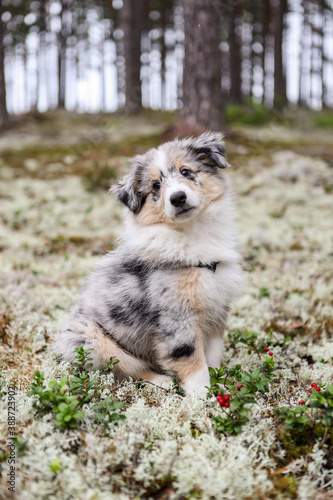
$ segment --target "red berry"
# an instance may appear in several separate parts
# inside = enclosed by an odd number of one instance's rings
[[[273,352],[271,350],[269,353],[270,356],[273,356]]]
[[[311,393],[313,389],[314,388],[312,388],[308,390],[310,391]]]
[[[269,351],[269,348],[267,347],[266,346],[264,350],[267,352]]]
[[[230,405],[230,404],[228,401],[224,403],[224,407],[228,408]]]
[[[321,388],[320,387],[316,387],[316,391],[321,391]]]
[[[304,400],[300,400],[298,404],[301,405],[305,405],[305,401]]]
[[[229,401],[230,399],[230,395],[225,395],[223,399],[225,400],[223,401]]]
[[[243,387],[245,386],[243,385],[239,385],[238,387],[237,385],[237,390],[239,390]]]
[[[311,382],[311,387],[313,387],[313,388],[317,386],[317,385],[314,381],[312,384]]]

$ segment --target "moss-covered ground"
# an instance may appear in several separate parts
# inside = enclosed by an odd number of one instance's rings
[[[53,411],[40,416],[33,406],[33,397],[27,393],[36,370],[44,371],[46,383],[69,374],[65,363],[57,364],[50,354],[50,345],[84,283],[87,274],[102,255],[111,249],[122,230],[123,208],[106,193],[109,185],[127,170],[127,158],[163,141],[176,118],[172,113],[148,112],[133,118],[116,115],[81,116],[64,113],[29,116],[0,137],[0,363],[3,369],[1,408],[1,469],[0,498],[39,499],[189,499],[308,499],[327,500],[332,497],[333,477],[333,440],[331,428],[322,421],[323,413],[310,410],[311,424],[304,424],[300,433],[294,420],[289,426],[273,412],[280,407],[297,408],[300,400],[308,401],[310,384],[315,381],[323,390],[333,382],[333,147],[331,122],[326,116],[303,113],[272,117],[260,126],[252,121],[249,128],[235,114],[226,141],[227,158],[233,167],[229,171],[237,193],[235,221],[238,229],[245,279],[243,293],[233,305],[226,334],[225,365],[231,368],[240,363],[243,370],[250,371],[262,366],[266,353],[257,346],[269,344],[276,364],[268,392],[258,393],[241,433],[234,435],[216,431],[213,416],[228,416],[229,409],[223,409],[213,400],[184,397],[173,388],[168,391],[130,381],[118,387],[110,374],[90,374],[100,388],[82,408],[84,415],[73,430],[56,426]],[[8,385],[15,386],[16,460],[16,494],[8,491],[7,475],[9,471]],[[105,427],[92,407],[109,396],[116,397],[126,405],[120,411],[126,418]],[[233,341],[237,332],[257,332],[255,346]]]

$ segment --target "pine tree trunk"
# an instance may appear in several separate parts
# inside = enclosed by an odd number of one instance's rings
[[[61,0],[61,4],[62,8],[60,16],[61,18],[61,29],[59,33],[58,40],[58,108],[65,109],[66,82],[66,74],[67,52],[67,39],[69,35],[68,27],[63,19],[65,19],[64,12],[68,8],[69,0]]]
[[[4,46],[3,42],[4,34],[4,29],[3,22],[1,18],[3,11],[2,3],[0,0],[0,128],[6,128],[9,123],[9,118],[7,109],[6,96],[5,74],[4,63]]]
[[[38,104],[41,92],[41,88],[44,86],[45,88],[47,104],[47,109],[49,106],[49,100],[47,82],[47,63],[46,59],[47,55],[46,44],[46,38],[47,26],[46,19],[47,15],[46,10],[46,0],[40,0],[39,26],[39,55],[37,64],[39,68],[38,74],[37,89],[37,106]]]
[[[262,14],[262,49],[263,47],[262,54],[262,76],[263,96],[262,100],[265,105],[267,102],[267,94],[266,90],[267,80],[267,62],[266,62],[269,52],[269,39],[268,39],[270,32],[270,2],[266,0],[262,0],[262,8],[261,6]]]
[[[194,130],[207,129],[220,130],[224,123],[224,111],[221,86],[221,54],[219,49],[220,37],[220,19],[218,9],[218,2],[214,0],[183,0],[185,37],[184,44],[185,52],[183,86],[183,106],[180,113],[181,120]]]
[[[161,72],[160,70],[161,78],[161,108],[164,109],[166,108],[166,55],[167,53],[165,41],[165,36],[167,24],[166,15],[166,9],[162,8],[161,17],[161,30],[162,30],[160,42]]]
[[[287,9],[287,0],[280,0],[276,3],[275,10],[275,25],[274,48],[274,108],[281,109],[287,104],[286,89],[286,82],[283,57],[283,41],[284,23],[284,19]]]
[[[305,7],[303,7],[303,13],[302,20],[300,41],[299,52],[299,61],[298,82],[298,106],[300,107],[304,104],[303,99],[303,76],[304,66],[303,61],[304,49],[304,45],[305,23]]]
[[[230,87],[229,98],[232,103],[241,103],[242,99],[241,86],[241,40],[240,40],[237,28],[241,21],[242,11],[242,7],[240,3],[235,3],[232,7],[229,16],[228,38],[229,42],[229,60],[230,82]]]
[[[327,85],[325,79],[325,66],[326,62],[325,51],[325,39],[326,19],[325,4],[325,0],[320,0],[320,13],[322,20],[322,27],[320,32],[321,40],[321,64],[320,68],[321,90],[321,101],[322,107],[326,108],[327,102],[327,96],[328,92]]]
[[[310,33],[309,48],[309,61],[310,65],[309,70],[309,105],[311,109],[314,106],[315,98],[315,88],[314,84],[315,68],[315,32],[313,24],[314,5],[311,1],[309,4],[309,29]]]
[[[100,45],[100,65],[99,69],[100,91],[100,110],[105,112],[106,110],[106,99],[105,78],[105,53],[104,49],[105,41],[105,30],[103,25],[102,32],[102,37]]]
[[[310,96],[311,80],[311,65],[309,62],[311,55],[311,43],[312,35],[310,19],[310,0],[304,0],[303,5],[303,21],[301,37],[300,48],[300,67],[299,90],[299,105],[306,107],[309,105]]]
[[[125,62],[125,111],[131,113],[135,113],[141,110],[142,106],[142,101],[141,80],[140,76],[141,68],[141,39],[142,29],[143,7],[143,0],[124,0],[122,8],[120,12],[120,23],[124,34],[123,43]]]

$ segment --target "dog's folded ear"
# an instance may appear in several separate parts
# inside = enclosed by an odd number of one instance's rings
[[[135,185],[135,177],[133,173],[127,175],[118,183],[114,185],[110,188],[109,192],[117,197],[117,199],[125,205],[134,213],[138,211],[140,207],[140,203]]]
[[[129,208],[133,213],[137,213],[143,205],[145,198],[143,194],[139,192],[139,182],[135,171],[125,176],[119,183],[114,185],[110,188],[109,192],[117,197],[117,199]]]
[[[229,166],[229,165],[226,159],[224,146],[223,135],[222,133],[214,132],[205,132],[198,137],[190,140],[191,141],[189,145],[190,148],[199,161],[208,166],[212,167],[225,168]]]

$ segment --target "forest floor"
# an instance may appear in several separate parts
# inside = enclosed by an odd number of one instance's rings
[[[116,178],[127,171],[127,158],[162,142],[174,120],[173,114],[148,112],[134,118],[113,115],[77,116],[65,112],[29,117],[0,137],[0,358],[1,426],[1,469],[0,498],[77,500],[127,498],[182,499],[308,499],[327,500],[333,498],[333,399],[330,395],[333,378],[333,129],[314,127],[308,115],[256,127],[234,126],[226,142],[227,157],[233,168],[229,169],[237,195],[235,220],[239,234],[245,279],[243,293],[233,305],[226,334],[225,366],[226,386],[223,390],[235,401],[230,408],[221,408],[214,398],[183,397],[175,387],[167,391],[145,384],[126,383],[117,388],[111,373],[90,373],[90,381],[97,386],[86,391],[86,404],[76,389],[67,387],[75,369],[53,358],[49,347],[84,284],[86,275],[105,252],[111,250],[122,229],[123,209],[106,191]],[[7,418],[15,398],[16,496],[11,496],[7,481],[10,470],[10,433]],[[28,394],[36,369],[44,372],[44,381],[33,379],[45,397],[33,406],[34,397]],[[58,416],[66,407],[52,409],[59,401],[70,407],[70,393],[74,406],[60,426]],[[113,396],[125,405],[116,411],[105,398]],[[96,405],[103,401],[104,409],[106,423],[99,419]],[[321,386],[321,391],[309,392],[312,381]],[[63,389],[50,380],[59,381],[68,376]],[[127,418],[116,421],[111,420],[118,412]],[[237,365],[242,374],[226,373]],[[269,359],[263,347],[269,347],[274,355]],[[73,417],[79,400],[81,414]],[[246,387],[237,393],[240,378]],[[250,383],[244,371],[253,375]],[[219,417],[220,428],[212,417]],[[8,385],[15,386],[14,396]]]

